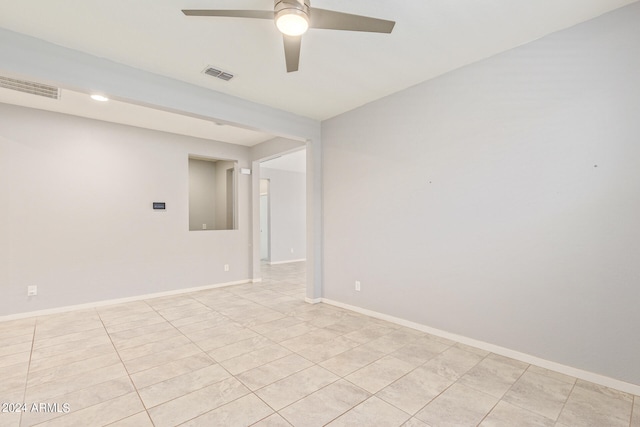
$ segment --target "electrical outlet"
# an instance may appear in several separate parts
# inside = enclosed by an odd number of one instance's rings
[[[356,291],[360,291],[361,289],[361,282],[359,281],[355,281],[355,289]]]
[[[224,267],[224,271],[227,272],[229,271],[229,264],[225,264]]]
[[[27,293],[28,296],[36,296],[37,294],[37,286],[28,286]]]
[[[294,248],[291,248],[290,251],[293,255],[294,252]]]
[[[207,224],[202,224],[202,229],[205,230],[207,229]]]

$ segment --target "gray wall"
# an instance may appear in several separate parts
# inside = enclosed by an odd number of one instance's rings
[[[402,318],[553,361],[640,385],[638,326],[640,322],[640,168],[640,4],[636,4],[422,84],[323,122],[324,297]],[[354,280],[362,281],[362,292],[354,292]]]
[[[260,178],[269,179],[270,228],[270,262],[274,263],[302,259],[306,259],[306,174],[296,172],[260,167]]]
[[[215,230],[233,229],[233,220],[232,197],[231,193],[233,192],[233,178],[229,180],[227,171],[234,168],[234,162],[230,161],[218,161],[216,164],[216,218]]]
[[[205,160],[189,158],[189,227],[190,231],[203,230],[234,230],[234,200],[236,196],[234,188],[235,174],[235,162],[222,160]],[[207,229],[202,229],[205,224]]]
[[[214,158],[237,159],[241,168],[250,166],[249,149],[245,147],[18,107],[0,104],[0,209],[1,215],[0,238],[0,316],[43,309],[247,279],[251,277],[250,228],[250,176],[240,176],[238,182],[239,229],[198,233],[188,231],[188,158],[190,154]],[[27,285],[38,285],[39,296],[26,298]],[[167,211],[152,211],[153,201],[167,202]],[[224,264],[230,264],[230,272],[224,272]]]
[[[252,206],[254,207],[252,215],[253,225],[252,233],[253,279],[261,281],[261,252],[260,229],[260,174],[256,172],[260,171],[260,162],[269,158],[299,149],[311,144],[280,137],[277,137],[256,145],[250,148],[252,163]],[[313,258],[313,247],[321,247],[321,222],[313,219],[314,211],[321,211],[321,193],[319,188],[313,193],[313,197],[307,199],[307,237],[311,232],[311,238],[307,238],[307,248],[306,253],[308,258]],[[321,289],[321,270],[310,263],[307,266],[307,290],[308,296],[320,295]],[[307,173],[307,185],[319,185],[321,181],[319,171]],[[314,153],[307,153],[307,157],[312,156],[315,162],[320,160],[316,157],[321,157],[321,148],[319,139],[313,143]]]
[[[307,184],[308,188],[307,209],[307,260],[307,295],[312,298],[318,298],[321,292],[322,274],[320,254],[322,246],[321,141],[320,122],[201,87],[130,67],[85,53],[0,28],[0,68],[2,74],[44,82],[86,93],[90,93],[98,87],[112,98],[161,109],[180,112],[197,117],[211,118],[218,122],[237,125],[271,134],[303,141],[307,149]],[[253,278],[259,278],[259,238],[257,233],[259,222],[255,221],[254,228],[251,232],[254,258],[252,272]],[[252,181],[252,189],[258,182]],[[258,204],[251,200],[252,205]]]
[[[207,229],[214,229],[216,225],[216,162],[196,159],[189,159],[189,230],[194,231],[203,229],[203,225],[206,225]]]

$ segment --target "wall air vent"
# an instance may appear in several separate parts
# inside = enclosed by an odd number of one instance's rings
[[[234,76],[233,74],[223,71],[213,67],[207,67],[203,72],[208,75],[227,81],[231,80]]]
[[[16,79],[0,76],[0,87],[13,90],[54,99],[59,99],[59,88],[39,83]]]

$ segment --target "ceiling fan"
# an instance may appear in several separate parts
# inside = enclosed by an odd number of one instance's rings
[[[314,8],[310,7],[310,0],[274,0],[274,11],[250,10],[181,10],[186,16],[231,17],[262,19],[273,19],[277,27],[283,35],[286,65],[287,72],[293,72],[298,70],[302,35],[310,28],[355,31],[383,33],[391,33],[396,22],[363,16],[350,14],[329,10]]]

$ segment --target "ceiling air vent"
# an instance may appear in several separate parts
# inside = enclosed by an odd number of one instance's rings
[[[205,74],[222,79],[223,80],[227,81],[231,80],[234,76],[233,74],[217,69],[213,67],[207,67],[204,71]]]
[[[39,83],[16,79],[0,76],[0,87],[13,90],[54,99],[59,99],[59,88]]]

